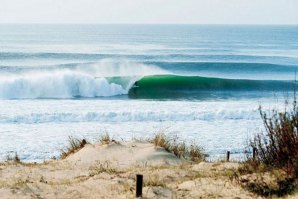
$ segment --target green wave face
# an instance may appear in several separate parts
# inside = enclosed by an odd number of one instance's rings
[[[237,92],[245,92],[256,91],[262,92],[271,91],[275,92],[286,91],[290,91],[293,87],[293,83],[289,81],[258,80],[229,79],[214,78],[194,76],[186,76],[164,75],[155,75],[153,76],[148,76],[144,77],[135,83],[133,87],[129,91],[129,97],[132,98],[156,99],[161,98],[180,98],[189,97],[200,98],[217,93],[225,93],[227,94]]]

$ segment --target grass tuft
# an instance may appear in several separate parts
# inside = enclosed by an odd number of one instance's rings
[[[82,139],[74,138],[70,136],[69,139],[69,145],[67,149],[66,150],[62,150],[62,152],[60,158],[63,159],[64,159],[69,156],[69,155],[74,153],[78,151],[84,147],[88,142],[87,143],[86,139]]]
[[[195,142],[194,142],[189,146],[183,141],[179,141],[178,137],[171,138],[167,137],[164,133],[157,133],[154,137],[150,142],[157,146],[164,148],[168,152],[172,153],[179,158],[183,158],[192,160],[193,161],[199,162],[204,160],[206,156],[203,151],[203,148],[195,144]]]
[[[195,144],[197,143],[194,142],[190,145],[189,150],[189,155],[191,159],[191,160],[196,162],[201,161],[205,159],[207,155],[203,152],[203,148]]]
[[[99,140],[101,144],[106,145],[106,144],[110,144],[112,141],[112,140],[109,134],[107,133],[101,135]]]
[[[114,174],[121,173],[121,171],[119,171],[115,168],[113,167],[109,161],[104,161],[106,162],[98,162],[96,166],[92,167],[90,172],[89,175],[91,177],[92,177],[99,174],[103,173]]]
[[[144,187],[148,186],[153,187],[159,186],[160,187],[166,187],[166,186],[165,182],[161,179],[160,179],[159,175],[155,174],[150,174],[150,175],[145,177],[144,182]]]

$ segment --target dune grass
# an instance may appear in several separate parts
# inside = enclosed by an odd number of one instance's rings
[[[104,161],[106,162],[97,162],[97,164],[91,168],[90,169],[89,176],[92,177],[99,174],[104,173],[104,172],[110,174],[116,174],[121,173],[123,172],[119,169],[117,169],[108,161]]]
[[[99,142],[104,145],[106,144],[110,144],[112,141],[112,139],[108,133],[106,131],[106,133],[101,135],[99,139]]]
[[[69,156],[69,155],[74,153],[78,151],[84,147],[88,142],[87,143],[86,139],[82,139],[74,138],[70,136],[68,142],[69,142],[69,146],[64,150],[62,148],[61,153],[60,159],[64,159]]]
[[[150,140],[150,142],[157,146],[164,148],[168,152],[172,153],[179,158],[183,158],[198,162],[201,161],[205,160],[206,154],[204,154],[203,149],[203,148],[195,144],[195,142],[188,146],[184,141],[179,141],[178,137],[171,138],[165,135],[165,134],[161,132],[156,134],[152,140]]]

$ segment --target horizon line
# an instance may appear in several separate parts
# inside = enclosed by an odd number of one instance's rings
[[[270,23],[266,24],[250,23],[242,23],[244,24],[236,23],[72,23],[74,22],[66,23],[51,23],[45,22],[47,23],[35,22],[21,23],[17,22],[0,22],[0,25],[206,25],[225,26],[230,26],[228,25],[234,26],[232,25],[239,26],[298,26],[298,23],[292,23],[278,24]]]

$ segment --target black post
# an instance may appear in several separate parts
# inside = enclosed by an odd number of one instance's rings
[[[136,197],[142,197],[142,193],[143,181],[143,175],[139,174],[137,174],[136,177]]]
[[[257,148],[253,147],[253,159],[255,162],[256,154],[256,149]]]
[[[230,151],[227,151],[226,161],[229,162],[230,156]]]

